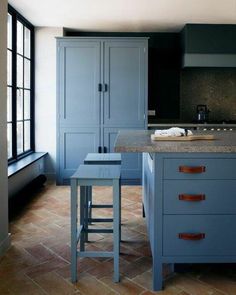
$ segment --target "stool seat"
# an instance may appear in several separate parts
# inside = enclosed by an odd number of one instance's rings
[[[110,165],[116,164],[120,165],[121,163],[121,154],[119,153],[88,153],[85,159],[84,160],[84,164],[112,164]]]
[[[109,180],[118,179],[120,178],[121,170],[119,165],[80,165],[76,172],[73,174],[71,178],[80,179],[96,179]]]

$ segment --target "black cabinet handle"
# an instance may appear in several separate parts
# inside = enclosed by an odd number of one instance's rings
[[[106,84],[104,84],[104,92],[107,92],[108,90],[108,85]]]
[[[98,85],[98,91],[101,92],[102,92],[102,84],[100,82]]]
[[[107,148],[108,147],[104,146],[104,153],[107,153]]]
[[[98,153],[102,153],[102,147],[100,145],[98,148]]]

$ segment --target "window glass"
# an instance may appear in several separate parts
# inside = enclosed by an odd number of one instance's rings
[[[10,121],[12,121],[12,91],[11,87],[8,87],[7,92],[7,119],[8,123]]]
[[[29,59],[30,57],[30,44],[31,46],[30,33],[31,33],[29,29],[25,27],[24,28],[24,56],[28,57]]]
[[[23,32],[24,29],[23,24],[19,21],[17,21],[17,53],[24,55],[23,54],[23,34],[24,30]]]
[[[23,57],[22,57],[19,55],[17,55],[17,87],[23,87]]]
[[[24,59],[24,87],[26,88],[30,88],[30,61],[28,59]]]
[[[8,152],[8,159],[12,158],[12,125],[13,124],[9,123],[7,125],[7,142],[8,146],[7,144],[8,150],[7,148]]]
[[[7,50],[7,83],[8,85],[12,85],[12,52],[9,50]]]
[[[24,93],[24,119],[30,119],[30,92],[29,90],[25,90]]]
[[[23,153],[23,122],[17,122],[17,153],[18,155],[22,153]]]
[[[12,49],[12,17],[8,12],[8,18],[7,23],[8,21],[7,28],[8,28],[7,35],[7,47],[10,49]]]
[[[22,89],[18,89],[17,92],[17,120],[23,120],[23,91]]]
[[[24,150],[26,151],[30,149],[30,121],[25,121],[24,124]]]

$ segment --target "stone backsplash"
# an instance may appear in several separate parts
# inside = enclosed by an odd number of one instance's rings
[[[196,108],[198,104],[206,104],[210,110],[209,120],[213,121],[226,119],[231,120],[236,120],[236,69],[222,68],[189,68],[181,70],[180,91],[180,117],[181,121],[188,121],[196,120]]]

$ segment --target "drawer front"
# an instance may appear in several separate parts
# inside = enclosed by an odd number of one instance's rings
[[[236,159],[194,159],[185,158],[181,159],[164,159],[164,178],[167,179],[236,179]]]
[[[164,180],[164,195],[163,193],[164,213],[167,214],[236,214],[236,180],[195,180],[197,181],[189,180]]]
[[[194,216],[187,215],[164,215],[163,232],[163,256],[211,256],[236,255],[236,215],[192,215]],[[179,236],[181,233],[181,239]]]

